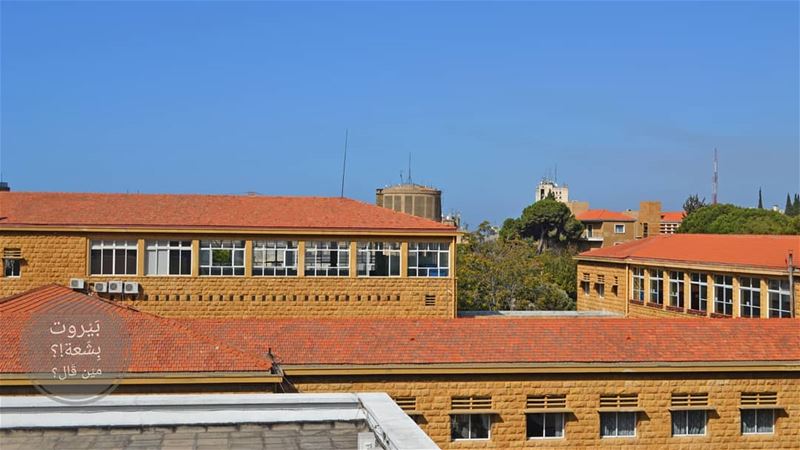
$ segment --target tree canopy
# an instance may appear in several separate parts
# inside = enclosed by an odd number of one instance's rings
[[[707,205],[705,198],[701,200],[697,194],[689,196],[683,205],[683,209],[687,215]]]
[[[776,211],[754,208],[744,208],[729,204],[719,204],[706,206],[696,210],[686,216],[678,229],[679,233],[745,234],[800,234],[800,217],[790,217]]]
[[[457,252],[459,310],[567,310],[575,308],[576,280],[576,262],[572,259],[573,253],[567,251],[538,253],[538,246],[533,240],[494,238],[488,222],[484,222],[473,232],[466,235]]]
[[[519,218],[512,218],[506,219],[500,232],[500,238],[506,240],[521,239],[531,239],[537,242],[537,253],[541,253],[549,248],[565,248],[579,240],[583,231],[583,226],[574,216],[566,205],[549,197],[539,201],[525,208]]]

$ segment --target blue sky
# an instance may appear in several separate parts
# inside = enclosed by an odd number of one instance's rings
[[[760,186],[766,203],[783,205],[786,193],[800,190],[800,74],[797,2],[389,3],[145,2],[21,3],[2,1],[0,70],[2,171],[14,190],[242,193],[249,191],[286,195],[339,195],[344,129],[350,129],[345,195],[372,202],[375,188],[398,182],[412,152],[414,181],[434,185],[444,190],[444,212],[459,211],[471,227],[485,219],[498,223],[531,202],[537,181],[557,164],[559,180],[570,184],[571,198],[589,201],[594,208],[635,209],[640,200],[662,200],[665,209],[678,209],[688,195],[696,192],[710,199],[711,157],[714,146],[720,149],[720,200],[754,207]]]

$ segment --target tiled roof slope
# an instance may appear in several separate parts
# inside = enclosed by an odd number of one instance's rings
[[[796,267],[800,261],[800,236],[756,235],[675,234],[670,235],[659,235],[610,247],[596,249],[582,253],[577,257],[598,257],[623,260],[628,259],[634,260],[639,259],[758,267],[787,270],[786,260],[789,252],[793,251]]]
[[[665,212],[661,213],[661,221],[666,222],[682,222],[685,214],[683,211],[679,211],[675,212]]]
[[[603,222],[607,221],[624,222],[635,222],[636,219],[626,214],[607,210],[605,209],[592,209],[581,213],[576,216],[576,219],[580,221],[591,222]]]
[[[264,352],[270,349],[284,365],[393,365],[467,363],[472,364],[509,363],[641,363],[796,361],[800,364],[800,321],[793,319],[748,320],[744,319],[602,319],[592,318],[560,319],[381,319],[362,318],[340,319],[298,319],[182,319],[187,323],[210,333],[216,338],[249,352]]]
[[[0,197],[0,226],[55,226],[78,227],[106,226],[117,227],[289,229],[327,229],[455,232],[452,226],[350,199],[330,197],[285,197],[254,195],[208,195],[140,194],[64,193],[34,192],[1,192]]]
[[[163,318],[92,296],[88,296],[60,286],[48,285],[10,297],[0,299],[0,315],[2,322],[0,329],[0,346],[3,356],[0,360],[0,373],[24,373],[22,335],[28,323],[36,314],[55,310],[72,312],[91,311],[102,311],[122,320],[131,338],[131,357],[128,373],[220,372],[270,372],[271,362],[259,356],[266,353],[246,353],[222,343],[175,320]]]

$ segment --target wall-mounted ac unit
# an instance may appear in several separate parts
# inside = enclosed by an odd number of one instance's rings
[[[124,282],[124,288],[123,286],[124,293],[129,294],[138,294],[139,292],[139,284],[136,282]]]
[[[108,289],[107,282],[95,282],[93,285],[93,289],[95,292],[102,293],[108,292]]]
[[[111,293],[122,293],[123,291],[123,282],[121,281],[109,281],[108,284],[108,292]]]
[[[85,280],[76,278],[72,278],[69,282],[70,289],[81,290],[85,288]]]

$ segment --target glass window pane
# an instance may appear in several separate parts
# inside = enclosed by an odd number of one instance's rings
[[[91,274],[102,274],[101,257],[101,250],[91,249]]]
[[[756,433],[756,417],[755,410],[742,410],[741,413],[742,429],[742,433]]]
[[[191,250],[181,250],[181,258],[180,265],[181,263],[180,275],[191,275],[192,254]]]
[[[687,428],[687,420],[686,411],[673,411],[672,413],[673,431],[673,435],[681,435],[686,434]]]
[[[487,439],[489,436],[490,420],[490,416],[486,414],[482,414],[478,415],[472,415],[471,428],[471,439]]]
[[[137,250],[126,250],[126,267],[125,274],[137,274]]]
[[[113,274],[113,261],[114,257],[113,250],[108,249],[101,250],[102,254],[102,269],[101,274]]]
[[[527,436],[530,438],[544,437],[544,414],[538,413],[533,413],[531,414],[527,414]]]
[[[635,415],[637,413],[629,412],[618,413],[618,432],[620,436],[631,436],[635,435],[635,424],[636,420]]]
[[[601,425],[601,436],[616,436],[616,418],[614,413],[602,412],[604,413],[600,413]]]
[[[706,411],[688,411],[688,434],[695,435],[701,435],[705,434],[706,415]]]
[[[469,415],[451,415],[451,439],[469,439],[470,436],[469,431]]]
[[[767,410],[757,410],[757,433],[773,433],[773,418],[774,410],[769,409]]]

